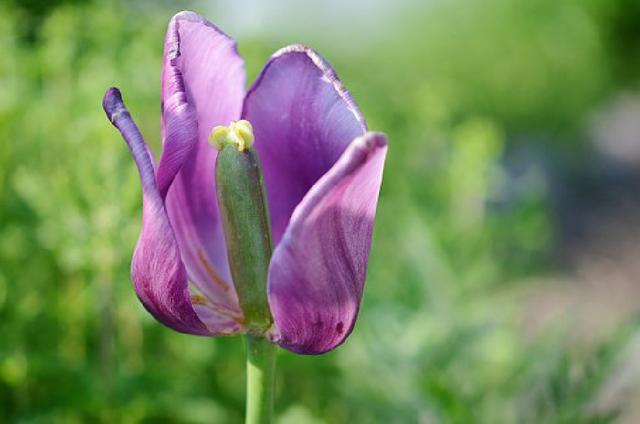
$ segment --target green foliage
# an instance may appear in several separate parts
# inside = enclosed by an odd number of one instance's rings
[[[558,1],[457,0],[419,9],[386,44],[367,48],[353,56],[323,50],[359,102],[372,128],[389,133],[390,147],[364,304],[355,332],[341,349],[316,359],[280,352],[276,412],[284,423],[403,422],[541,422],[556,423],[605,422],[590,406],[636,324],[597,345],[573,346],[559,327],[537,337],[523,332],[521,286],[512,282],[550,272],[549,253],[553,235],[547,204],[548,188],[533,169],[530,184],[504,208],[491,207],[509,182],[503,159],[524,133],[573,140],[585,113],[611,89],[613,72],[600,35],[621,18],[596,2]],[[128,151],[101,111],[100,98],[108,86],[118,85],[149,144],[159,147],[159,79],[163,34],[170,11],[162,7],[135,10],[109,1],[86,5],[66,4],[51,9],[30,36],[24,31],[31,18],[26,8],[0,7],[0,49],[11,53],[0,56],[0,417],[0,422],[40,423],[111,422],[240,423],[244,408],[244,354],[241,339],[204,339],[177,334],[156,323],[140,306],[129,283],[129,262],[140,225],[140,186]],[[239,40],[252,76],[277,46],[267,39]],[[626,26],[616,37],[633,37]]]

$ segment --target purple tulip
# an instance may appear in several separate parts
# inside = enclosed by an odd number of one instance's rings
[[[387,147],[385,135],[369,132],[358,108],[329,65],[315,52],[298,44],[284,48],[273,55],[250,90],[245,94],[245,71],[234,41],[207,20],[191,12],[180,12],[170,20],[166,36],[162,77],[162,106],[161,127],[163,150],[158,166],[126,108],[117,89],[108,89],[103,101],[104,109],[127,143],[140,173],[143,190],[143,225],[130,268],[135,289],[145,308],[160,322],[180,332],[212,336],[245,333],[247,329],[230,274],[221,220],[216,200],[215,167],[217,151],[206,141],[215,126],[245,118],[253,125],[256,150],[262,166],[275,247],[268,272],[268,301],[274,323],[267,333],[268,339],[291,351],[304,354],[320,354],[339,346],[353,330],[363,292],[374,219]]]

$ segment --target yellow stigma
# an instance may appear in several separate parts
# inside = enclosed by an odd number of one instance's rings
[[[228,145],[234,145],[240,152],[251,147],[254,140],[252,124],[246,120],[240,120],[238,121],[232,121],[229,126],[218,126],[214,127],[209,136],[210,142],[215,148],[219,150]]]

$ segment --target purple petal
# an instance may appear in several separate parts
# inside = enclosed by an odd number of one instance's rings
[[[291,213],[315,182],[331,168],[352,140],[366,131],[366,124],[354,102],[329,65],[315,52],[303,46],[295,45],[280,50],[272,57],[247,95],[243,110],[243,118],[253,123],[255,143],[263,169],[271,216],[274,243],[278,244],[288,224]]]
[[[162,84],[163,111],[162,116],[163,143],[164,149],[158,172],[158,184],[162,195],[168,190],[166,205],[189,277],[206,297],[240,315],[237,295],[231,283],[226,256],[224,238],[217,209],[214,175],[216,152],[207,142],[208,134],[215,125],[228,125],[230,121],[239,119],[244,93],[245,72],[234,41],[208,21],[192,12],[180,12],[170,20],[166,37]]]
[[[201,335],[210,335],[236,333],[242,330],[237,318],[230,315],[218,314],[201,319],[192,306],[192,297],[189,292],[187,276],[180,256],[180,252],[158,189],[151,156],[141,134],[122,101],[120,93],[116,88],[110,88],[103,98],[103,107],[110,121],[118,128],[129,147],[140,174],[143,191],[143,226],[132,261],[131,272],[136,293],[147,310],[162,323],[180,332]]]
[[[345,340],[352,330],[356,319],[364,286],[373,225],[387,147],[385,135],[377,133],[368,133],[355,139],[333,167],[312,188],[296,208],[287,229],[273,255],[269,272],[269,301],[276,326],[271,335],[272,340],[287,349],[301,354],[319,354],[335,348]]]

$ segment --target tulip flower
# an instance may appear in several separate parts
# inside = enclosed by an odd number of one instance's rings
[[[387,146],[385,135],[368,131],[364,118],[328,63],[316,52],[299,44],[285,47],[272,56],[251,88],[245,93],[245,71],[234,41],[210,22],[191,12],[180,12],[171,19],[166,35],[162,76],[161,131],[163,150],[158,165],[115,88],[109,89],[102,100],[105,112],[127,143],[140,174],[143,196],[142,230],[132,260],[131,272],[134,288],[144,307],[160,322],[180,332],[204,336],[249,335],[248,352],[259,372],[268,380],[274,363],[261,359],[274,343],[298,354],[322,354],[342,344],[354,327],[363,293],[374,220]]]

